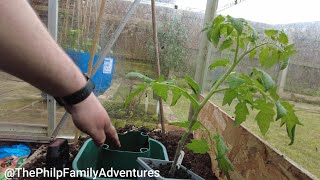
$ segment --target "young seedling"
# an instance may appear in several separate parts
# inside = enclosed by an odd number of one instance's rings
[[[126,104],[136,95],[148,88],[150,88],[166,102],[168,98],[168,92],[172,92],[172,97],[171,106],[175,105],[182,95],[191,101],[194,113],[190,121],[175,123],[175,125],[187,128],[178,144],[172,166],[170,172],[173,175],[176,169],[177,160],[189,134],[193,131],[202,127],[207,131],[211,145],[215,145],[215,152],[220,170],[230,179],[229,171],[233,170],[233,166],[227,157],[227,147],[224,143],[222,138],[216,133],[211,132],[202,125],[198,120],[199,113],[213,95],[219,92],[224,92],[223,105],[229,105],[233,102],[238,103],[235,107],[235,125],[238,126],[245,121],[251,110],[257,109],[258,113],[255,118],[262,134],[265,135],[270,126],[270,123],[281,119],[280,124],[286,126],[287,134],[290,139],[290,145],[294,143],[295,129],[297,124],[301,124],[295,114],[293,105],[287,102],[280,100],[276,90],[276,85],[271,76],[262,69],[254,68],[248,73],[243,73],[235,72],[235,68],[244,60],[254,61],[255,58],[258,59],[260,66],[266,69],[279,64],[281,71],[287,67],[290,56],[297,52],[293,49],[294,44],[289,44],[287,35],[282,31],[272,29],[257,33],[244,19],[229,17],[231,16],[224,17],[220,15],[208,26],[204,30],[207,34],[208,39],[221,52],[227,52],[233,55],[216,60],[209,66],[209,70],[214,70],[218,67],[222,67],[226,68],[226,72],[213,84],[210,90],[203,100],[199,100],[200,88],[198,84],[191,78],[187,76],[184,79],[191,89],[176,84],[174,80],[165,80],[161,78],[154,80],[141,74],[133,71],[126,76],[130,78],[140,78],[144,83],[138,84],[134,92],[127,97]],[[209,149],[208,143],[202,139],[193,141],[185,146],[197,153],[206,153]],[[220,85],[224,85],[223,89]]]

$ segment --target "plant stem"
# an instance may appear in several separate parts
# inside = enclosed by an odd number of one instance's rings
[[[259,48],[265,45],[272,45],[282,50],[283,50],[280,46],[274,43],[266,42],[268,43],[263,43],[256,46],[251,49],[246,51],[241,55],[237,61],[241,61],[246,55],[250,53],[254,50]]]
[[[180,154],[181,151],[184,145],[186,140],[187,140],[189,134],[191,133],[193,125],[194,125],[198,117],[200,111],[198,108],[193,115],[189,126],[187,130],[183,135],[178,144],[178,146],[176,150],[174,160],[172,164],[171,168],[169,172],[169,174],[173,177],[177,166],[176,166],[178,158],[179,158]]]
[[[180,155],[180,153],[186,141],[189,134],[191,133],[192,129],[198,118],[198,116],[201,110],[208,101],[212,96],[214,94],[217,92],[221,91],[219,90],[217,90],[222,83],[224,82],[234,69],[236,66],[240,61],[237,60],[238,56],[239,48],[239,41],[240,39],[238,34],[237,38],[237,42],[235,55],[233,64],[231,66],[225,74],[214,84],[209,93],[205,98],[200,104],[199,106],[195,111],[191,119],[190,124],[187,130],[183,135],[181,139],[178,144],[178,146],[176,150],[174,160],[169,173],[173,178],[176,168],[177,161]]]
[[[261,95],[265,98],[267,98],[274,103],[276,103],[276,101],[272,98],[269,96],[268,95],[267,93],[266,93],[261,89],[255,86],[248,85],[248,87],[255,89],[260,92]]]
[[[212,95],[216,93],[216,91],[218,88],[227,78],[235,68],[238,63],[239,63],[241,59],[240,60],[236,60],[238,59],[239,45],[239,36],[238,34],[237,38],[236,53],[235,51],[234,61],[233,63],[226,73],[214,84],[209,93],[200,104],[199,107],[200,111],[208,101],[212,96]]]

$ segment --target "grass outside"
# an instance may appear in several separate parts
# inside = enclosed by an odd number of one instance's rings
[[[130,92],[130,83],[126,81],[122,81],[117,89],[115,93],[113,93],[111,100],[106,100],[102,101],[103,106],[107,111],[112,120],[113,125],[117,128],[121,128],[128,124],[136,125],[134,126],[138,127],[143,126],[150,129],[154,129],[158,128],[158,118],[156,114],[156,109],[155,100],[153,100],[151,91],[148,91],[148,97],[150,97],[148,101],[149,102],[148,111],[149,112],[145,112],[145,99],[143,95],[139,98],[134,98],[132,101],[135,105],[128,108],[124,107],[124,103],[126,99]]]
[[[265,137],[262,135],[257,124],[254,119],[257,112],[253,111],[247,118],[247,119],[242,125],[246,127],[253,133],[264,139],[274,147],[305,169],[307,170],[319,178],[320,178],[320,147],[319,143],[320,135],[320,106],[313,105],[301,103],[294,103],[295,105],[297,115],[304,126],[296,126],[296,134],[295,143],[290,146],[288,145],[290,141],[287,136],[285,127],[280,127],[280,122],[278,121],[271,123],[270,128]],[[189,106],[189,102],[186,98],[182,97],[179,101],[176,106],[170,107],[179,119],[185,121],[188,117]],[[230,107],[227,105],[222,107],[222,94],[217,94],[217,96],[210,100],[218,105],[231,116],[234,116],[234,112],[235,102]]]

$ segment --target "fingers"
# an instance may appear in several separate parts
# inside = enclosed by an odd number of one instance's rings
[[[100,129],[94,132],[88,132],[88,133],[92,138],[96,146],[98,147],[102,146],[105,142],[106,138],[106,135],[103,129]]]
[[[118,147],[121,147],[121,144],[117,134],[116,130],[112,124],[108,125],[106,125],[105,128],[106,139],[109,140],[111,140],[109,141]]]
[[[99,147],[103,145],[107,141],[111,143],[117,147],[121,147],[121,145],[116,130],[113,125],[109,125],[108,127],[106,124],[104,129],[100,129],[96,131],[92,132],[88,132],[88,133],[92,138],[97,147]]]

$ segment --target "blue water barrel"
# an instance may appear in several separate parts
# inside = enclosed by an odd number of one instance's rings
[[[113,78],[116,60],[115,57],[109,57],[107,56],[104,60],[96,73],[93,77],[92,80],[94,81],[95,85],[94,94],[97,96],[103,94],[111,85],[111,83]],[[67,50],[66,52],[80,69],[83,73],[87,73],[88,65],[90,57],[90,54],[86,52],[73,51]],[[93,64],[95,65],[95,64],[98,59],[98,55],[96,54],[94,58],[94,60]]]

